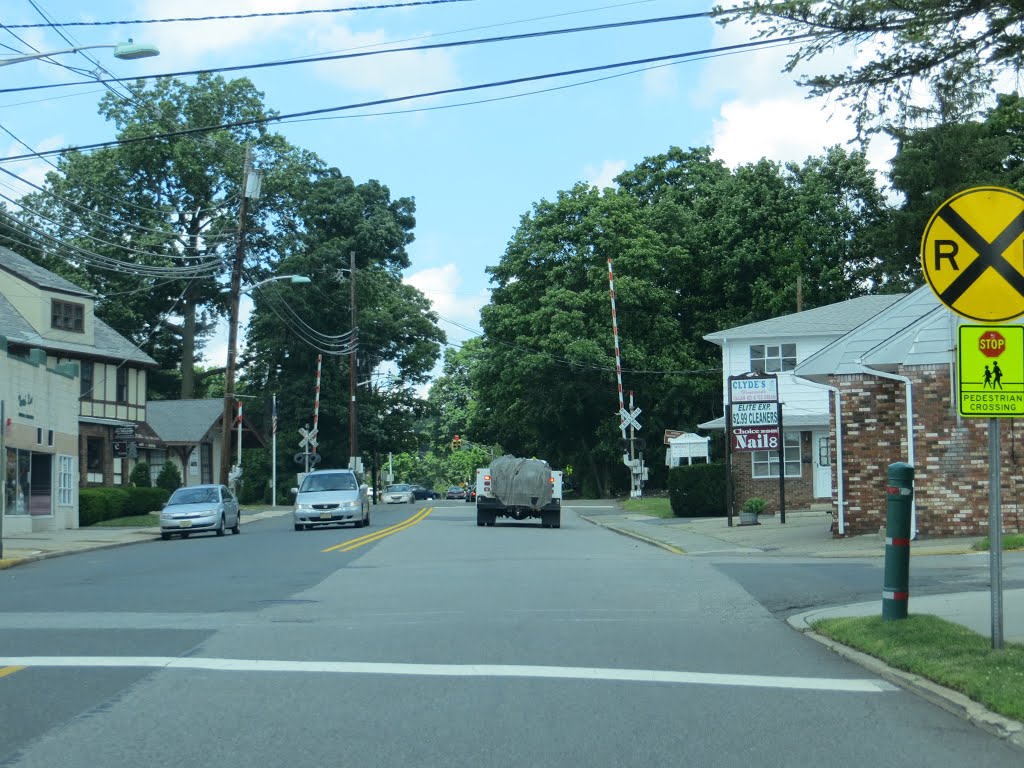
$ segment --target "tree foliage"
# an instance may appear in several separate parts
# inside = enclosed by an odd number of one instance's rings
[[[1001,72],[1018,72],[1024,64],[1024,3],[1018,0],[906,0],[896,3],[886,0],[746,0],[737,7],[716,7],[714,11],[724,25],[742,19],[759,27],[758,37],[804,36],[808,38],[788,60],[786,71],[793,71],[800,64],[846,44],[876,44],[875,58],[837,73],[818,74],[802,80],[814,95],[835,94],[854,109],[859,130],[882,127],[894,119],[898,124],[914,114],[914,86],[923,82],[945,93],[965,86],[975,91],[988,85]]]
[[[130,84],[130,99],[106,94],[99,103],[99,113],[113,123],[121,144],[89,153],[69,153],[61,158],[40,191],[26,197],[21,218],[46,248],[42,266],[55,266],[55,271],[100,295],[96,314],[155,358],[164,370],[179,369],[180,376],[167,382],[179,391],[155,391],[157,397],[192,397],[195,392],[193,366],[218,317],[227,313],[228,297],[222,290],[223,265],[228,264],[237,246],[238,211],[247,145],[259,163],[269,169],[264,197],[250,201],[248,251],[252,262],[264,264],[272,253],[272,231],[282,214],[281,176],[306,174],[318,162],[260,124],[193,133],[207,127],[262,120],[272,114],[263,104],[263,95],[246,79],[228,81],[219,76],[200,75],[194,84],[167,78]],[[158,139],[140,139],[157,134],[174,134]]]
[[[659,436],[664,428],[688,428],[721,415],[721,366],[718,348],[702,340],[707,333],[814,306],[898,284],[874,246],[885,218],[885,203],[862,154],[833,149],[823,156],[783,166],[765,160],[732,169],[711,158],[711,149],[671,150],[647,159],[618,177],[619,189],[601,192],[582,183],[534,206],[520,224],[499,264],[489,269],[495,288],[481,318],[486,337],[469,371],[475,402],[468,431],[483,442],[500,443],[514,454],[543,456],[555,466],[574,465],[588,491],[604,494],[629,481],[621,461],[617,386],[607,263],[612,259],[624,386],[644,412],[644,435]],[[648,444],[648,464],[656,465],[661,446]]]

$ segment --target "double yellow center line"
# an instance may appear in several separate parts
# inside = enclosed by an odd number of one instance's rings
[[[0,666],[0,678],[13,674],[24,669],[24,666]]]
[[[325,553],[335,551],[348,552],[406,529],[422,521],[433,511],[433,507],[426,507],[418,512],[408,519],[398,524],[389,527],[333,546],[321,551]]]

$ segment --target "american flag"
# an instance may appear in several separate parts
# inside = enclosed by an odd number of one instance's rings
[[[236,424],[241,424],[243,420],[243,405],[241,401],[238,401],[237,404],[238,411],[237,413]]]
[[[278,425],[278,421],[276,403],[276,398],[273,399],[272,406],[272,434],[276,435]]]

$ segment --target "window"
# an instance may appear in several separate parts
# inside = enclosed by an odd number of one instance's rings
[[[54,444],[54,432],[52,429],[47,431],[47,446],[52,447]]]
[[[149,462],[151,479],[151,483],[155,486],[158,478],[166,461],[167,453],[165,449],[154,449],[149,451]]]
[[[86,454],[86,468],[87,472],[86,481],[92,483],[104,483],[104,440],[100,437],[87,437]]]
[[[84,305],[65,301],[51,300],[51,327],[56,329],[84,333]]]
[[[800,432],[786,432],[783,436],[786,477],[801,477],[801,447]],[[779,474],[779,451],[752,451],[752,474],[754,478],[762,479],[767,478],[777,478]]]
[[[37,428],[37,437],[36,441],[38,445],[43,445],[43,428]]]
[[[73,456],[62,455],[58,457],[59,461],[58,470],[58,506],[73,506],[75,475],[75,460]]]
[[[80,397],[84,399],[93,399],[94,373],[94,362],[82,361],[81,366],[80,393]]]
[[[774,345],[750,345],[750,371],[764,373],[774,373],[794,370],[796,365],[796,345],[792,343]]]
[[[116,402],[121,403],[128,403],[128,370],[122,366],[117,369],[116,386]]]

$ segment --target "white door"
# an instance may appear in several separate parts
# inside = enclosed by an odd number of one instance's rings
[[[832,498],[832,460],[829,437],[829,433],[825,431],[812,431],[812,461],[814,469],[813,474],[813,493],[815,498]]]

